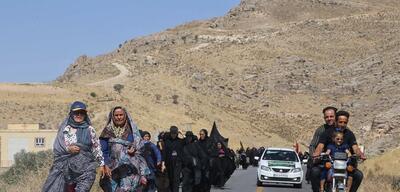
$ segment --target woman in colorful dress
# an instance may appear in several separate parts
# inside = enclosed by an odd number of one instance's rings
[[[69,114],[60,126],[53,148],[54,156],[54,162],[47,179],[42,189],[43,192],[68,192],[72,191],[77,192],[89,192],[95,180],[96,174],[96,169],[99,165],[103,168],[104,162],[103,157],[98,138],[97,139],[95,129],[91,126],[91,122],[88,116],[86,106],[83,102],[76,101],[71,106]]]
[[[101,176],[100,185],[104,192],[133,192],[140,191],[142,186],[147,184],[146,176],[150,174],[150,171],[142,155],[144,143],[137,127],[130,116],[124,108],[120,107],[116,107],[110,112],[106,127],[105,127],[100,135],[100,141],[105,163],[104,169],[101,170]]]

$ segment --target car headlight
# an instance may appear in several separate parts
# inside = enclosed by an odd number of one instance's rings
[[[263,170],[268,171],[272,171],[272,169],[266,166],[262,165],[261,168]]]
[[[301,168],[294,168],[296,169],[292,169],[291,172],[293,173],[297,173],[302,171]]]

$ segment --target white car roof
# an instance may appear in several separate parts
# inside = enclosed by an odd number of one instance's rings
[[[279,148],[273,147],[269,147],[264,150],[275,150],[286,151],[290,151],[295,152],[295,150],[290,148]]]
[[[296,154],[297,158],[297,160],[293,162],[299,163],[300,162],[301,162],[298,156],[298,155],[294,149],[290,148],[284,148],[272,147],[269,147],[265,148],[265,149],[262,155],[265,155],[266,151],[271,150],[286,151],[294,152]]]

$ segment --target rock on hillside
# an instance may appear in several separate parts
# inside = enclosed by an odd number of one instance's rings
[[[77,82],[75,81],[87,82],[89,79],[94,80],[89,77],[97,77],[108,78],[117,75],[119,71],[103,61],[109,61],[109,58],[112,58],[112,53],[111,55],[99,56],[95,58],[91,58],[85,55],[78,57],[74,63],[69,66],[64,74],[57,79],[58,82]],[[95,64],[95,67],[92,65]]]
[[[353,1],[337,0],[298,0],[294,1],[290,0],[249,0],[245,1],[242,1],[239,6],[233,9],[224,17],[216,22],[215,26],[219,26],[232,29],[242,29],[246,27],[246,29],[258,29],[267,26],[273,27],[275,25],[279,25],[285,23],[290,23],[301,22],[312,19],[325,19],[334,18],[359,14],[367,10],[369,6],[363,3]]]
[[[400,105],[397,105],[389,110],[381,113],[374,118],[370,130],[366,130],[371,138],[374,138],[370,149],[377,153],[382,153],[389,149],[390,149],[396,146],[395,142],[399,141],[400,137]]]
[[[184,111],[184,117],[194,122],[211,121],[216,118],[223,122],[230,118],[242,122],[240,130],[250,138],[256,134],[267,138],[267,133],[274,133],[291,141],[298,140],[307,145],[315,128],[322,123],[321,110],[325,105],[333,105],[351,112],[350,125],[362,142],[372,149],[379,142],[389,142],[391,148],[399,145],[398,140],[390,140],[399,136],[397,118],[392,111],[393,106],[397,106],[400,91],[397,87],[400,80],[400,12],[400,1],[394,0],[375,1],[367,0],[245,0],[222,17],[188,23],[165,31],[136,39],[128,40],[118,49],[111,53],[94,58],[80,57],[58,80],[64,83],[91,83],[109,78],[118,74],[118,70],[110,64],[117,62],[124,65],[132,74],[122,82],[127,88],[123,94],[126,99],[155,98],[154,103],[142,107],[148,110],[160,105],[167,107],[165,114],[170,112],[169,100],[175,95],[180,98],[174,103]],[[382,129],[378,127],[390,127],[390,134],[377,138],[368,132]],[[221,111],[224,115],[218,116]]]

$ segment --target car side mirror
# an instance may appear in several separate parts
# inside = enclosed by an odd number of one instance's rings
[[[254,158],[257,162],[260,158],[261,157],[256,156]]]

